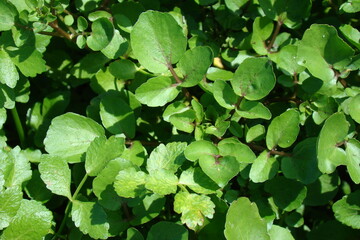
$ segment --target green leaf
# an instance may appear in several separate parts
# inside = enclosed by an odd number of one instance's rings
[[[147,240],[166,240],[170,239],[177,240],[188,240],[189,235],[187,229],[183,226],[179,224],[173,223],[174,222],[161,221],[151,226],[147,236]]]
[[[256,204],[251,202],[248,198],[242,197],[232,203],[226,215],[225,232],[224,230],[225,236],[228,240],[246,240],[250,239],[265,240],[270,240],[270,236],[267,232],[267,225],[265,221],[260,217],[258,209]]]
[[[146,173],[145,173],[141,171],[137,171],[133,168],[128,168],[118,172],[118,174],[114,183],[114,186],[115,190],[119,196],[127,198],[133,198],[139,196],[140,196],[145,193],[146,188],[145,190],[146,177],[147,179]]]
[[[355,51],[345,43],[338,35],[336,30],[333,26],[317,24],[312,24],[310,29],[306,30],[298,46],[298,56],[301,63],[303,65],[307,68],[312,75],[326,82],[330,82],[335,76],[333,68],[340,71],[345,70],[346,66],[351,62],[351,58]],[[332,51],[328,51],[328,49],[332,49]]]
[[[358,140],[354,139],[350,139],[346,144],[347,165],[347,167],[349,174],[351,178],[356,184],[360,184],[360,143]]]
[[[273,53],[269,55],[270,59],[276,63],[278,67],[285,71],[289,76],[293,76],[304,71],[306,67],[299,65],[299,61],[297,51],[298,53],[298,47],[295,45],[287,45],[282,48],[279,52]]]
[[[325,122],[320,132],[318,139],[317,150],[318,164],[319,170],[323,173],[332,173],[338,165],[346,164],[346,154],[344,150],[336,145],[343,141],[347,135],[349,127],[349,123],[347,122],[344,113],[338,112],[329,117]]]
[[[273,196],[274,202],[278,207],[286,211],[291,211],[298,208],[303,202],[306,196],[307,192],[307,188],[302,184],[296,181],[288,179],[281,176],[279,176],[265,183],[265,191],[269,193]]]
[[[108,19],[104,18],[99,18],[93,22],[91,26],[92,31],[91,35],[87,38],[87,45],[94,51],[99,51],[103,49],[109,44],[112,39],[114,35],[114,28],[112,24]]]
[[[5,84],[11,88],[13,88],[16,86],[17,82],[19,79],[19,75],[17,70],[11,59],[7,53],[5,51],[1,50],[0,51],[0,82],[4,84]]]
[[[15,18],[17,14],[17,12],[13,5],[7,1],[5,0],[0,0],[0,31],[5,31],[10,30],[15,23]]]
[[[109,59],[103,54],[99,52],[91,52],[84,57],[77,63],[76,63],[70,71],[70,73],[74,76],[79,79],[89,79],[95,75],[110,59]]]
[[[248,129],[246,135],[246,142],[248,143],[250,142],[259,140],[265,136],[265,133],[266,131],[264,126],[260,124],[256,124]]]
[[[185,52],[187,42],[182,30],[182,29],[170,14],[153,11],[148,11],[141,14],[137,22],[134,26],[130,36],[131,38],[131,44],[134,54],[139,61],[141,65],[148,69],[150,71],[156,73],[162,73],[168,70],[168,66],[177,62],[178,62]],[[146,44],[143,44],[145,40]]]
[[[132,227],[133,228],[128,228],[127,231],[127,236],[126,240],[144,240],[143,236],[142,235],[136,228]]]
[[[284,157],[281,162],[281,169],[285,177],[290,179],[294,179],[298,180],[304,184],[309,184],[315,182],[321,174],[318,168],[318,164],[316,150],[316,144],[317,138],[307,138],[296,145],[294,149],[291,157]]]
[[[213,85],[213,93],[214,97],[219,104],[221,106],[228,109],[234,109],[239,100],[239,96],[236,95],[230,85],[228,84],[224,81],[220,80],[216,80]]]
[[[273,20],[283,22],[286,26],[290,28],[294,28],[298,26],[301,22],[301,20],[306,18],[310,15],[311,5],[312,4],[311,0],[304,0],[300,2],[296,0],[259,0],[260,6],[264,12],[266,16]]]
[[[79,228],[82,233],[87,234],[91,237],[97,239],[102,238],[100,239],[105,239],[109,237],[108,231],[110,226],[107,220],[107,215],[103,208],[97,203],[93,202],[83,202],[75,200],[72,204],[71,216],[75,226]]]
[[[23,199],[19,208],[15,216],[9,226],[2,232],[1,239],[11,239],[34,240],[39,240],[44,238],[51,230],[52,223],[53,219],[52,212],[48,210],[45,206],[38,202],[33,200],[27,200]]]
[[[53,196],[53,194],[46,186],[44,182],[41,178],[40,174],[38,170],[33,170],[31,179],[27,182],[25,190],[26,194],[33,200],[35,200],[44,203],[48,202]]]
[[[307,195],[304,204],[310,206],[319,206],[328,204],[335,196],[337,194],[340,183],[340,179],[336,172],[335,172],[331,174],[330,175],[326,174],[321,175],[314,183],[307,185]]]
[[[175,173],[185,160],[184,153],[185,147],[186,149],[187,144],[183,142],[173,142],[166,145],[161,144],[152,151],[148,159],[146,168],[149,173],[152,174],[152,172],[162,169],[168,170],[173,173]]]
[[[64,196],[70,199],[72,198],[70,190],[71,178],[71,172],[69,168],[68,164],[63,158],[55,156],[43,154],[41,158],[41,161],[38,167],[41,175],[41,178],[44,182],[49,190],[55,194]]]
[[[356,229],[354,229],[343,224],[336,220],[331,220],[320,224],[307,235],[309,240],[329,240],[327,239],[338,240],[349,239],[353,238],[356,239],[360,238],[360,232]]]
[[[273,240],[295,240],[290,231],[286,228],[276,225],[272,225],[271,229],[269,231],[270,239]]]
[[[77,114],[73,113],[67,113],[53,119],[50,126],[44,141],[45,148],[48,153],[53,155],[60,156],[65,159],[69,162],[78,162],[82,161],[81,157],[84,154],[91,143],[95,138],[104,135],[104,129],[97,123],[93,120]]]
[[[274,87],[276,82],[272,67],[270,62],[265,58],[247,58],[240,64],[234,75],[234,77],[231,81],[234,91],[238,95],[244,97],[249,100],[258,100],[268,95]]]
[[[46,63],[41,53],[33,47],[25,45],[19,48],[15,48],[7,49],[7,52],[11,58],[14,64],[17,66],[21,73],[27,77],[34,77],[38,74],[42,73],[47,70],[46,69]]]
[[[205,155],[211,156],[214,155],[218,155],[219,153],[217,147],[210,142],[205,140],[201,140],[193,142],[191,144],[187,146],[184,152],[186,158],[191,161],[195,161],[199,159],[201,157]]]
[[[174,114],[169,117],[169,122],[173,124],[175,128],[176,128],[181,131],[187,132],[188,133],[192,133],[190,132],[194,131],[195,125],[193,122],[194,122],[196,118],[196,114],[194,110],[190,109],[187,110],[183,112]]]
[[[163,76],[159,76],[150,79],[146,82],[136,89],[135,96],[141,103],[151,107],[163,106],[167,103],[175,99],[179,93],[179,89],[178,84],[175,84],[171,78]]]
[[[207,79],[214,81],[217,80],[223,80],[221,81],[231,80],[233,77],[233,72],[221,69],[220,68],[210,67],[208,70],[206,75]]]
[[[82,16],[79,16],[77,19],[77,24],[78,30],[82,32],[83,31],[87,29],[88,27],[88,23],[86,19]]]
[[[124,133],[127,137],[132,138],[135,136],[135,116],[133,111],[131,107],[124,101],[119,93],[114,91],[112,91],[102,95],[100,105],[100,114],[101,120],[104,126],[107,130],[113,134],[119,134]]]
[[[179,180],[179,184],[181,184],[185,185],[195,192],[201,194],[210,194],[215,193],[218,188],[219,190],[219,186],[212,180],[198,167],[194,168],[190,168],[182,172]]]
[[[132,211],[134,216],[134,220],[133,218],[130,223],[133,225],[138,225],[146,223],[160,215],[160,213],[164,208],[165,202],[165,198],[162,196],[157,194],[154,194],[150,195],[146,195],[139,203],[139,199],[134,199],[135,204],[133,204],[129,199],[128,205],[133,208]]]
[[[22,150],[18,146],[14,148],[9,152],[2,149],[0,152],[0,170],[4,173],[5,181],[5,187],[20,186],[26,181],[30,179],[32,174],[31,167],[29,161],[26,157]]]
[[[185,192],[180,192],[175,195],[174,206],[174,211],[180,214],[181,212],[181,222],[187,225],[187,227],[194,230],[198,226],[204,226],[205,217],[209,218],[213,218],[215,205],[208,196]]]
[[[255,159],[256,157],[253,151],[246,145],[242,143],[238,140],[235,138],[225,138],[218,143],[218,147],[220,155],[223,156],[231,156],[235,157],[238,162],[241,163],[252,163]]]
[[[205,113],[204,115],[204,111],[203,107],[197,100],[193,99],[191,101],[191,105],[193,108],[195,112],[196,119],[195,119],[197,123],[201,123],[203,120]]]
[[[113,75],[117,78],[126,80],[135,78],[135,73],[137,72],[137,68],[135,64],[131,61],[126,59],[121,59],[114,62],[113,62],[109,65],[109,69],[112,75]]]
[[[138,166],[142,166],[143,163],[147,156],[147,152],[145,148],[143,146],[140,141],[133,141],[131,145],[127,148],[125,149],[121,157],[126,159],[130,161],[134,164]]]
[[[89,21],[93,22],[100,18],[105,18],[109,19],[113,17],[112,16],[109,12],[105,11],[97,10],[99,11],[91,12],[88,16]]]
[[[146,181],[145,187],[150,190],[157,194],[162,195],[167,195],[172,193],[176,193],[178,181],[178,179],[171,171],[163,169],[158,169],[160,170],[155,170],[151,172]]]
[[[298,111],[294,109],[290,109],[283,113],[279,116],[275,117],[271,122],[268,128],[268,131],[266,137],[266,144],[269,150],[273,149],[277,146],[284,148],[290,147],[296,140],[300,130],[299,124],[300,122],[300,115]]]
[[[165,121],[169,122],[169,119],[172,115],[184,112],[190,109],[192,109],[191,108],[181,101],[177,101],[168,105],[164,111],[163,112],[162,116]]]
[[[111,59],[116,59],[121,56],[125,54],[129,46],[129,44],[127,40],[121,36],[119,31],[116,28],[114,31],[114,34],[111,40],[107,46],[100,51],[108,58]]]
[[[267,151],[263,151],[255,160],[251,167],[250,171],[249,176],[252,181],[256,183],[264,182],[274,177],[278,171],[279,165],[278,161],[274,157],[270,156],[268,152]]]
[[[223,187],[234,177],[239,173],[240,165],[240,164],[236,158],[232,156],[216,156],[204,155],[199,158],[199,164],[201,168],[204,172],[207,175],[215,182],[221,187]]]
[[[266,41],[271,35],[273,31],[274,26],[273,22],[269,19],[265,17],[256,17],[253,23],[253,31],[251,37],[251,43],[252,47],[258,54],[262,55],[266,55],[268,52],[268,50],[266,46]]]
[[[358,190],[354,192],[353,192],[334,203],[332,207],[333,210],[335,214],[335,218],[342,223],[355,229],[360,229],[360,217],[359,213],[360,209],[360,191]]]
[[[94,139],[89,146],[86,152],[85,168],[88,175],[91,176],[97,176],[104,168],[108,163],[110,161],[118,157],[120,157],[125,147],[125,142],[124,138],[112,136],[107,140],[105,136],[101,136]]]
[[[236,112],[240,117],[242,117],[250,119],[256,119],[260,118],[263,119],[270,120],[272,115],[271,114],[270,110],[266,107],[260,102],[254,101],[248,101],[244,99],[243,99],[240,104]]]
[[[17,212],[20,207],[21,202],[22,198],[22,191],[17,187],[11,187],[9,188],[8,188],[4,191],[0,192],[0,220],[1,218],[0,226],[0,230],[2,230],[7,227],[8,227],[11,222],[16,215]]]
[[[352,98],[351,99],[349,107],[349,112],[351,117],[358,123],[360,123],[360,94],[358,94],[358,95]]]
[[[208,69],[212,63],[213,59],[213,54],[211,48],[202,46],[199,46],[194,48],[187,50],[177,64],[178,70],[182,74],[183,78],[183,82],[181,84],[182,87],[191,87],[196,85],[204,78],[206,74]]]
[[[249,0],[225,0],[225,4],[231,11],[235,12],[239,10],[240,10],[241,7],[246,4]]]
[[[116,158],[116,159],[109,161],[102,171],[95,177],[92,184],[94,193],[97,197],[99,202],[104,208],[115,211],[119,209],[121,205],[121,201],[119,196],[115,191],[113,184],[118,173],[122,170],[136,167],[131,162],[125,159],[121,158]]]
[[[348,0],[348,1],[344,3],[340,6],[340,10],[341,10],[348,13],[355,13],[360,11],[360,4],[359,0]]]
[[[133,26],[136,22],[138,19],[140,14],[145,11],[143,5],[137,2],[135,2],[131,1],[131,2],[126,1],[118,4],[112,4],[111,9],[114,18],[118,27],[119,28],[125,32],[130,33],[132,32]]]
[[[359,49],[360,49],[360,31],[354,28],[350,25],[349,24],[345,24],[341,26],[340,25],[339,29],[341,32],[345,37],[351,44]]]

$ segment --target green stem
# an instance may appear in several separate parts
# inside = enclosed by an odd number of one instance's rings
[[[15,106],[11,111],[18,134],[20,140],[20,144],[23,149],[26,145],[26,141],[23,127],[16,108]]]
[[[55,234],[51,240],[55,240],[61,233],[65,226],[66,222],[67,219],[69,215],[71,210],[71,206],[73,201],[76,200],[77,196],[88,177],[88,176],[86,173],[75,191],[73,195],[69,200],[66,207],[63,219],[58,230]]]

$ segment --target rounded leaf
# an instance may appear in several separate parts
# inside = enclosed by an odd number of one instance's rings
[[[335,218],[339,221],[346,225],[356,229],[360,229],[360,214],[359,216],[360,208],[360,191],[358,190],[344,197],[333,205],[333,210],[335,214]]]
[[[114,33],[114,28],[112,24],[108,19],[104,18],[99,18],[92,23],[91,27],[92,31],[91,35],[87,38],[87,43],[89,47],[90,48],[95,51],[99,51],[106,47],[109,44],[113,37]]]

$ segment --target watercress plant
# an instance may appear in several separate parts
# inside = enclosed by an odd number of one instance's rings
[[[265,239],[360,239],[360,96],[359,61],[360,39],[358,15],[360,4],[359,0],[187,0],[102,0],[0,0],[0,239],[129,239],[147,240],[172,239]]]

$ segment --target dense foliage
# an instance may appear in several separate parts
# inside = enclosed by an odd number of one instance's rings
[[[331,239],[347,240],[360,239],[360,83],[359,0],[105,0],[0,0],[0,147],[0,240],[73,239],[183,240],[188,239],[244,240]]]

